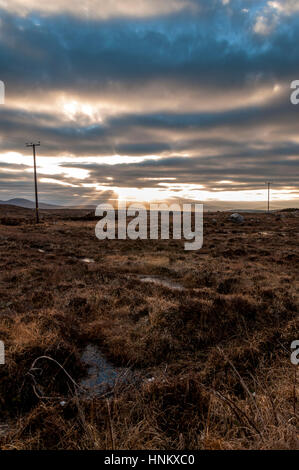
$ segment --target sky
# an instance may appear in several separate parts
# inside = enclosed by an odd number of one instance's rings
[[[26,142],[41,141],[37,158],[40,201],[65,205],[92,204],[122,200],[144,202],[202,202],[209,207],[226,208],[235,207],[264,208],[267,194],[266,181],[272,181],[272,208],[299,207],[298,172],[299,140],[299,107],[290,103],[291,82],[299,79],[299,0],[85,0],[41,2],[37,0],[0,0],[0,79],[5,83],[5,103],[0,105],[0,201],[18,197],[34,199],[32,149],[25,147]]]

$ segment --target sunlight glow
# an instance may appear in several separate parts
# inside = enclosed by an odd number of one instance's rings
[[[39,181],[43,183],[57,184],[60,185],[72,187],[79,187],[79,185],[75,185],[67,182],[52,178],[41,178]]]
[[[112,192],[117,199],[130,201],[145,202],[176,200],[187,200],[200,202],[209,201],[221,201],[225,202],[234,201],[254,203],[267,200],[267,190],[263,188],[259,190],[224,190],[220,188],[206,188],[202,185],[196,184],[179,183],[175,177],[147,177],[139,178],[140,181],[153,181],[157,182],[155,186],[142,188],[130,187],[120,187],[112,185],[113,177],[109,176],[103,176],[98,183],[89,182],[90,175],[89,164],[119,165],[141,162],[147,160],[158,160],[162,157],[155,155],[137,157],[114,155],[99,157],[90,156],[78,157],[68,155],[58,157],[38,156],[38,168],[39,182],[43,183],[74,187],[89,188],[97,192]],[[26,165],[28,168],[17,168],[11,169],[10,173],[33,173],[32,157],[15,152],[0,153],[0,162],[8,163],[16,165]],[[271,199],[278,201],[299,200],[299,192],[293,187],[288,186],[280,189],[271,189]],[[216,183],[231,186],[243,185],[246,183],[227,180],[221,180]],[[87,168],[79,168],[82,163]],[[76,184],[67,180],[76,180]],[[42,175],[54,176],[48,178]],[[101,180],[106,180],[105,184]]]
[[[96,122],[102,122],[103,120],[96,111],[98,110],[94,109],[91,104],[81,103],[75,100],[71,101],[65,102],[62,104],[62,108],[64,113],[68,119],[72,120],[76,120],[77,116],[78,115],[82,115],[86,116],[92,120]]]

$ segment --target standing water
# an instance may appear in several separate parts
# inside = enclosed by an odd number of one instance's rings
[[[88,366],[88,370],[87,377],[81,381],[80,385],[88,390],[92,394],[99,394],[104,393],[112,389],[115,385],[128,382],[130,370],[128,368],[120,367],[115,367],[107,361],[105,357],[95,345],[89,344],[84,351],[81,358],[81,361]]]
[[[91,258],[84,258],[80,259],[80,261],[88,264],[96,262],[95,261],[95,260]]]
[[[163,279],[158,276],[143,276],[139,277],[140,281],[146,283],[152,283],[154,284],[163,286],[173,290],[180,290],[180,291],[184,290],[184,287],[180,284],[168,279]]]

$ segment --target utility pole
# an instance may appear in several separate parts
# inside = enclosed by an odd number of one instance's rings
[[[268,214],[270,211],[270,192],[271,182],[267,182],[266,185],[267,183],[268,191]]]
[[[40,146],[40,142],[36,142],[38,143],[26,143],[26,147],[32,147],[33,151],[34,169],[34,173],[35,191],[35,202],[36,210],[35,208],[36,216],[36,222],[38,225],[39,221],[38,202],[38,198],[37,181],[36,162],[36,147],[39,146]]]

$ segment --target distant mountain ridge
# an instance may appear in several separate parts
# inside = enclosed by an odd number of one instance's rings
[[[259,205],[259,207],[252,208],[248,207],[236,206],[236,202],[226,202],[218,201],[213,204],[208,203],[204,203],[204,212],[215,212],[219,211],[224,212],[236,212],[259,213],[263,213],[267,211],[263,206],[263,203],[255,203],[255,206]],[[73,210],[77,210],[75,209],[94,211],[98,205],[94,204],[83,204],[67,205],[51,204],[40,202],[38,207],[43,210],[66,209]],[[0,200],[0,205],[10,205],[30,209],[35,209],[35,202],[24,198],[14,198],[6,201]],[[281,207],[271,208],[271,212],[282,210],[287,211],[294,211],[299,209],[297,208],[291,209],[287,206],[284,208],[282,204]],[[196,201],[189,201],[188,199],[187,203],[195,204]],[[178,201],[178,205],[179,204],[185,203],[185,201]],[[144,205],[148,208],[149,202]],[[99,202],[104,203],[104,200]],[[117,204],[114,208],[117,209]]]
[[[35,203],[36,202],[21,198],[15,198],[5,201],[0,201],[0,205],[12,205],[21,207],[31,209],[35,208]],[[42,209],[56,209],[61,207],[61,206],[49,204],[41,202],[39,204],[39,208]]]

